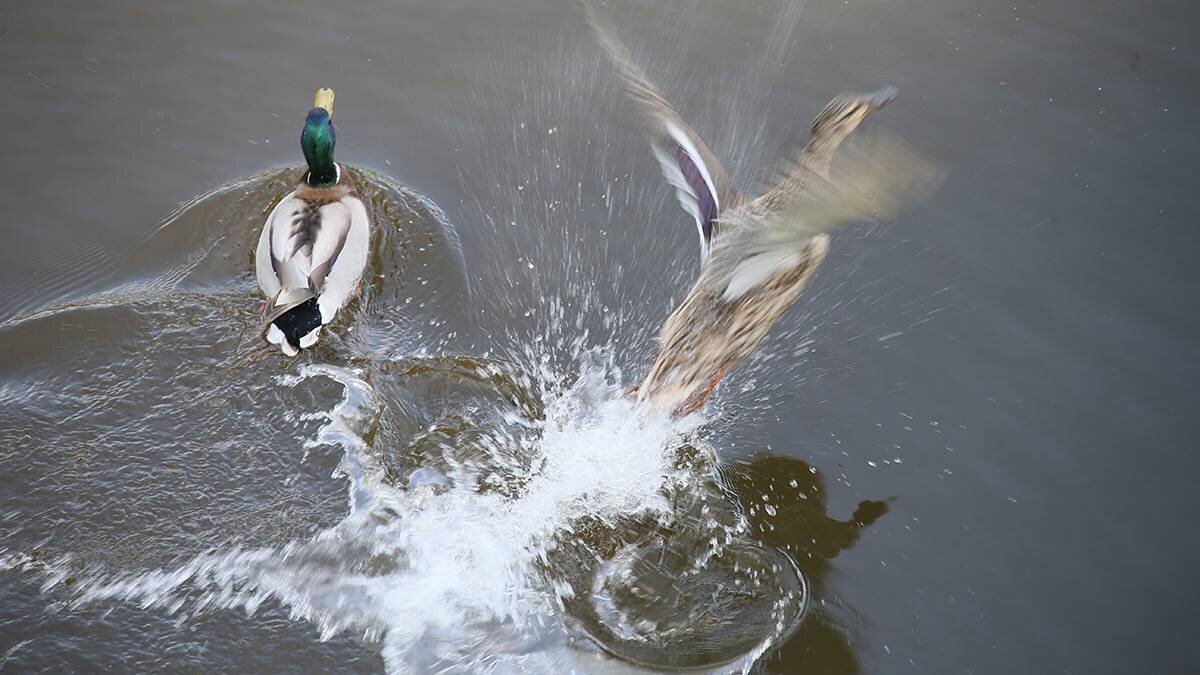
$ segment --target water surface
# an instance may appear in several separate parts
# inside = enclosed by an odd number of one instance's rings
[[[3,473],[0,657],[9,669],[381,671],[440,667],[596,671],[694,665],[741,669],[769,642],[756,667],[769,672],[1174,672],[1190,666],[1191,572],[1200,561],[1193,530],[1197,306],[1189,266],[1197,218],[1194,11],[1180,3],[779,2],[621,3],[605,7],[641,62],[749,191],[835,92],[895,84],[901,97],[870,123],[901,135],[949,169],[948,182],[932,200],[895,222],[837,233],[827,265],[754,360],[725,383],[708,415],[687,429],[631,426],[614,394],[649,359],[655,327],[697,274],[693,228],[669,194],[574,3],[308,3],[25,3],[0,17],[5,233],[0,275],[0,461]],[[365,177],[379,228],[367,290],[320,348],[293,362],[262,348],[252,331],[258,303],[248,257],[259,225],[296,175],[298,127],[318,85],[338,90],[339,156]],[[696,604],[692,595],[744,572],[767,590]],[[784,620],[762,634],[738,635],[729,617],[762,627],[776,610]],[[653,585],[697,563],[693,586]],[[675,601],[656,615],[638,592]],[[627,569],[646,587],[621,583]]]

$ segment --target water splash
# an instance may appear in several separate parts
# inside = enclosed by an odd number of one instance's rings
[[[615,655],[651,667],[690,665],[743,669],[799,618],[805,598],[802,580],[783,554],[763,549],[745,538],[742,518],[722,498],[709,458],[694,448],[682,454],[696,428],[638,416],[597,353],[576,381],[545,403],[541,419],[513,417],[508,422],[535,428],[534,440],[521,450],[531,461],[514,463],[511,449],[496,445],[490,458],[450,458],[448,471],[418,466],[400,480],[388,474],[368,440],[381,403],[362,372],[329,366],[307,366],[281,383],[299,388],[312,378],[330,378],[343,386],[342,400],[327,413],[313,443],[338,447],[343,452],[337,473],[346,479],[349,506],[343,521],[311,538],[274,548],[239,548],[206,552],[174,567],[155,571],[111,574],[58,560],[47,569],[47,590],[72,575],[78,578],[67,603],[74,607],[117,600],[188,617],[216,609],[239,608],[251,614],[268,601],[287,606],[293,618],[314,622],[325,638],[348,631],[380,645],[389,670],[473,672],[522,667],[610,670],[616,665],[593,650],[574,648],[586,634]],[[656,589],[668,557],[677,582]],[[511,476],[520,480],[516,493],[505,489]],[[665,611],[660,602],[669,598],[678,612]],[[735,635],[721,634],[736,623],[740,629]],[[705,621],[721,629],[705,631]]]

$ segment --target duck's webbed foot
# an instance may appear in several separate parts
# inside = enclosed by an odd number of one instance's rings
[[[730,370],[730,366],[724,366],[717,373],[702,390],[692,396],[683,404],[677,408],[672,417],[677,420],[692,414],[702,408],[719,383]]]
[[[260,324],[267,324],[267,318],[271,310],[273,304],[271,299],[266,299],[261,303],[258,319]]]

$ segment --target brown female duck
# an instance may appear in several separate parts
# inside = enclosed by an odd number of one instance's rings
[[[653,410],[670,411],[679,418],[700,409],[722,378],[750,355],[807,284],[828,252],[830,230],[844,224],[869,222],[887,216],[927,194],[936,184],[939,172],[896,141],[880,137],[867,147],[841,153],[835,169],[832,159],[842,142],[869,115],[892,101],[896,92],[891,86],[869,94],[842,94],[830,101],[815,119],[804,147],[778,169],[769,186],[756,198],[741,195],[709,148],[683,120],[638,67],[621,41],[589,11],[595,35],[622,77],[627,92],[635,102],[655,154],[680,203],[696,221],[700,236],[704,267],[685,299],[662,325],[658,353],[646,377],[634,389],[638,400]]]

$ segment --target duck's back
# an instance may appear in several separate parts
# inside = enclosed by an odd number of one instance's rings
[[[316,339],[314,329],[330,322],[356,291],[369,256],[369,225],[367,212],[347,171],[342,171],[337,185],[315,188],[302,183],[275,207],[263,228],[256,254],[256,273],[260,287],[268,299],[267,320],[268,338],[285,338],[292,348],[286,352],[311,345]],[[303,316],[284,317],[295,312]],[[275,335],[272,325],[283,335]]]

